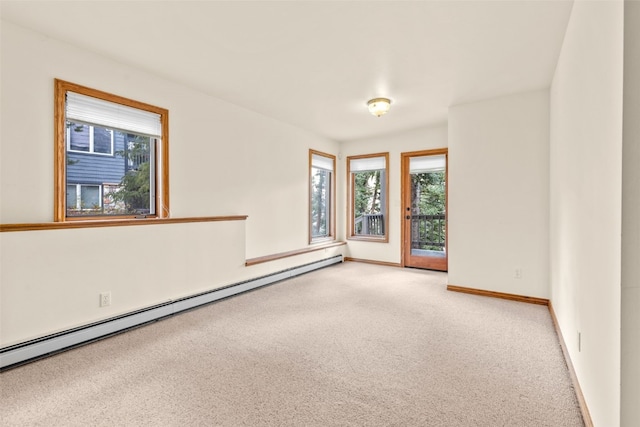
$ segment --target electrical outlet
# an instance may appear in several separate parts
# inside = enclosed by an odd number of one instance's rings
[[[104,307],[112,305],[111,304],[111,292],[102,292],[104,293],[100,293],[100,307]]]
[[[521,279],[523,274],[522,272],[522,268],[518,267],[517,266],[514,270],[514,278],[517,279]]]

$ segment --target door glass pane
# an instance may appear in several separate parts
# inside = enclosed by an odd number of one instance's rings
[[[445,161],[444,156],[429,156],[431,157],[416,158],[415,166],[412,157],[411,162],[411,254],[418,256],[428,256],[445,257],[446,227],[446,216]],[[438,161],[437,157],[442,157],[442,162]]]

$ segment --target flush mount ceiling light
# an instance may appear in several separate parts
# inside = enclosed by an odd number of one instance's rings
[[[387,98],[375,98],[367,101],[368,108],[370,113],[378,117],[388,112],[390,108],[391,101]]]

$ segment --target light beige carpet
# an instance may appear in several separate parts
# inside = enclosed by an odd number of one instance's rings
[[[463,426],[583,426],[580,413],[547,307],[445,291],[446,274],[349,262],[327,268],[188,312],[141,328],[0,374],[0,425],[7,426]]]

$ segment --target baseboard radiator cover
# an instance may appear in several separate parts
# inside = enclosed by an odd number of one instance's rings
[[[224,287],[160,304],[80,327],[71,329],[0,349],[0,372],[15,367],[82,345],[123,332],[136,327],[178,314],[185,311],[284,280],[339,263],[343,262],[342,254],[336,256],[283,270],[267,275],[232,284]]]

